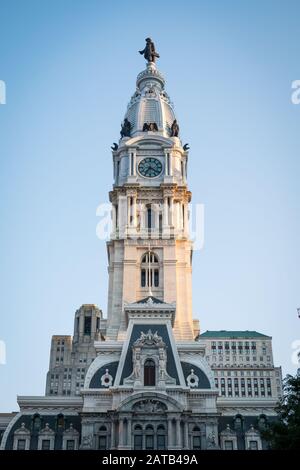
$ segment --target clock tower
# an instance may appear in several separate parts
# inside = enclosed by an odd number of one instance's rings
[[[124,339],[127,328],[126,305],[137,302],[148,297],[176,306],[173,333],[176,339],[186,341],[194,338],[199,329],[197,322],[192,320],[192,292],[191,283],[192,261],[192,243],[189,237],[189,212],[188,205],[192,197],[187,184],[187,173],[188,151],[182,145],[179,135],[179,128],[171,100],[165,89],[165,80],[153,61],[155,57],[150,57],[144,70],[137,76],[136,89],[129,102],[122,126],[119,144],[114,144],[112,155],[113,159],[114,182],[110,197],[112,205],[112,233],[108,244],[109,280],[107,334],[107,339],[116,340]]]

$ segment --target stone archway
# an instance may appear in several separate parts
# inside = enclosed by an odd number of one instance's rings
[[[122,402],[117,411],[118,417],[118,441],[116,445],[117,449],[156,450],[163,450],[171,448],[180,448],[180,444],[177,440],[177,429],[180,429],[183,407],[176,400],[161,393],[153,392],[147,393],[143,392],[127,398]],[[175,432],[175,437],[172,438]]]

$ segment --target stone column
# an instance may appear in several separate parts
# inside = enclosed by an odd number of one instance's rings
[[[111,427],[111,449],[115,449],[115,422],[116,421],[112,420]]]
[[[188,423],[186,420],[184,423],[184,449],[189,449],[189,440],[188,427]]]
[[[132,434],[131,436],[132,428],[132,424],[131,417],[128,417],[127,422],[127,443],[128,449],[131,449],[132,443]]]
[[[178,448],[181,448],[181,437],[180,422],[180,418],[178,418],[180,417],[176,418],[176,444]]]
[[[168,155],[169,163],[169,176],[173,176],[172,163],[172,156],[171,151]]]
[[[170,196],[170,200],[169,215],[169,222],[170,226],[173,226],[174,224],[174,200],[173,195],[171,198]]]
[[[173,442],[172,435],[172,419],[170,418],[168,418],[168,449],[171,449],[172,447]]]
[[[165,176],[168,176],[169,160],[169,153],[167,152],[165,152]]]
[[[122,448],[124,444],[124,426],[123,418],[120,418],[119,421],[119,444],[118,448]]]
[[[186,160],[183,160],[183,183],[186,183]]]
[[[168,225],[168,197],[166,196],[164,196],[164,212],[163,210],[164,219],[163,223],[166,228]]]
[[[127,196],[127,225],[129,228],[130,224],[130,208],[131,210],[130,203],[130,196]]]
[[[131,166],[132,159],[132,153],[133,152],[129,151],[128,156],[129,161],[128,164],[129,162],[128,167],[129,171],[128,172],[130,177],[132,174],[132,164]]]
[[[143,235],[144,234],[145,228],[145,209],[144,204],[140,203],[139,207],[140,215],[140,231]]]
[[[137,196],[135,194],[133,197],[132,214],[133,218],[132,223],[133,227],[136,227],[137,223],[135,222],[137,222],[136,213],[137,203],[136,205],[137,200]]]
[[[133,170],[132,172],[135,177],[136,175],[136,151],[134,151],[133,154],[133,167],[132,171]]]
[[[187,235],[188,235],[188,204],[186,203],[184,203],[184,234]]]
[[[112,229],[111,231],[114,236],[116,229],[116,208],[115,204],[112,204]]]

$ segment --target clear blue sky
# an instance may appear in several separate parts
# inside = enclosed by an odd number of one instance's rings
[[[291,363],[291,343],[300,338],[300,324],[295,309],[300,306],[299,271],[300,267],[299,236],[300,231],[299,150],[300,107],[291,103],[291,82],[300,78],[300,5],[298,1],[255,0],[249,1],[141,1],[49,0],[0,0],[0,77],[7,85],[7,104],[0,106],[0,275],[1,297],[0,337],[7,345],[7,365],[0,365],[0,411],[17,410],[16,395],[44,394],[51,334],[72,334],[74,312],[83,303],[97,303],[106,313],[107,295],[106,245],[96,237],[96,207],[107,200],[112,181],[110,144],[117,139],[127,103],[135,88],[136,75],[144,68],[144,59],[137,53],[148,34],[154,39],[161,58],[158,63],[167,80],[167,89],[175,104],[183,141],[190,142],[189,181],[194,203],[205,203],[205,245],[203,250],[195,253],[193,269],[193,314],[200,319],[202,329],[253,329],[273,336],[275,362],[286,372],[295,372],[296,366]]]

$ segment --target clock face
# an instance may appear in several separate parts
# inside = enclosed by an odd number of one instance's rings
[[[162,164],[158,159],[150,157],[148,157],[144,159],[139,163],[138,168],[139,172],[142,176],[152,178],[158,176],[162,171]]]

